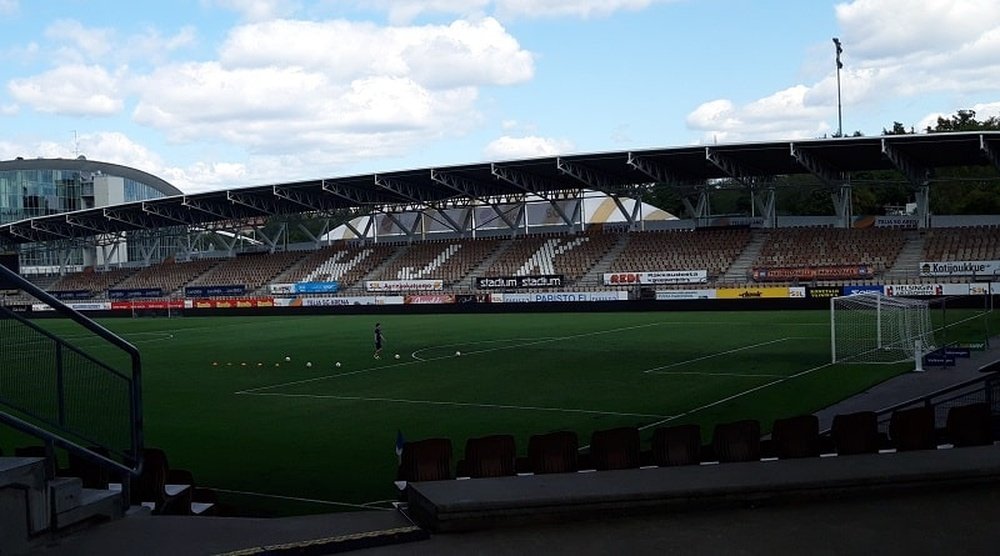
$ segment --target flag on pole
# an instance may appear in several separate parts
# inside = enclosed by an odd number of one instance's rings
[[[843,49],[839,38],[832,38],[835,45],[836,51],[836,64],[838,69],[842,69],[844,67],[841,61],[840,57],[843,51]]]
[[[404,446],[406,442],[401,430],[397,429],[397,434],[395,446],[395,452],[397,456],[398,462],[401,463],[401,457],[403,450]]]

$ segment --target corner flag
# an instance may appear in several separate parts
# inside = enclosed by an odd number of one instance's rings
[[[397,456],[399,463],[401,463],[401,457],[405,443],[406,443],[405,439],[401,432],[401,430],[397,429],[397,434],[395,446],[395,452]]]

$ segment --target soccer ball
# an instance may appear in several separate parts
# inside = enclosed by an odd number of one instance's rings
[[[289,356],[287,356],[283,359],[287,362],[290,362],[291,361],[291,357]]]
[[[461,354],[461,352],[460,351],[456,351],[455,354],[456,356],[460,356]]]
[[[340,366],[341,368],[341,361],[340,363],[339,361],[335,363],[335,366],[339,368]]]
[[[395,354],[394,358],[398,360],[399,358],[400,360],[400,356],[399,354]]]
[[[307,362],[306,365],[307,368],[312,367],[312,363],[311,362]]]

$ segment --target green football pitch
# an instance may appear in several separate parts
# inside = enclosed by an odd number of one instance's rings
[[[831,365],[828,311],[677,312],[251,317],[204,317],[109,319],[100,321],[142,350],[145,444],[166,450],[172,467],[190,469],[200,485],[217,488],[234,511],[270,516],[384,505],[395,498],[396,440],[398,430],[407,439],[450,437],[458,460],[467,438],[499,433],[512,433],[523,456],[529,435],[567,429],[577,431],[584,446],[594,430],[630,425],[640,426],[646,443],[656,426],[698,422],[707,440],[715,423],[747,418],[759,419],[766,430],[774,419],[818,410],[909,369],[914,365]],[[42,325],[65,334],[86,349],[93,342],[67,321],[41,320]],[[951,330],[953,339],[982,339],[983,320],[970,311],[965,331]],[[381,321],[386,343],[381,359],[373,359],[373,326]]]

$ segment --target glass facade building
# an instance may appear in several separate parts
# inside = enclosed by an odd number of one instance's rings
[[[92,161],[81,157],[76,159],[19,159],[0,162],[0,225],[55,214],[183,194],[179,190],[160,178],[136,169],[114,164]],[[56,253],[44,246],[36,245],[23,245],[20,250],[22,266],[80,265],[86,261],[83,251]]]

